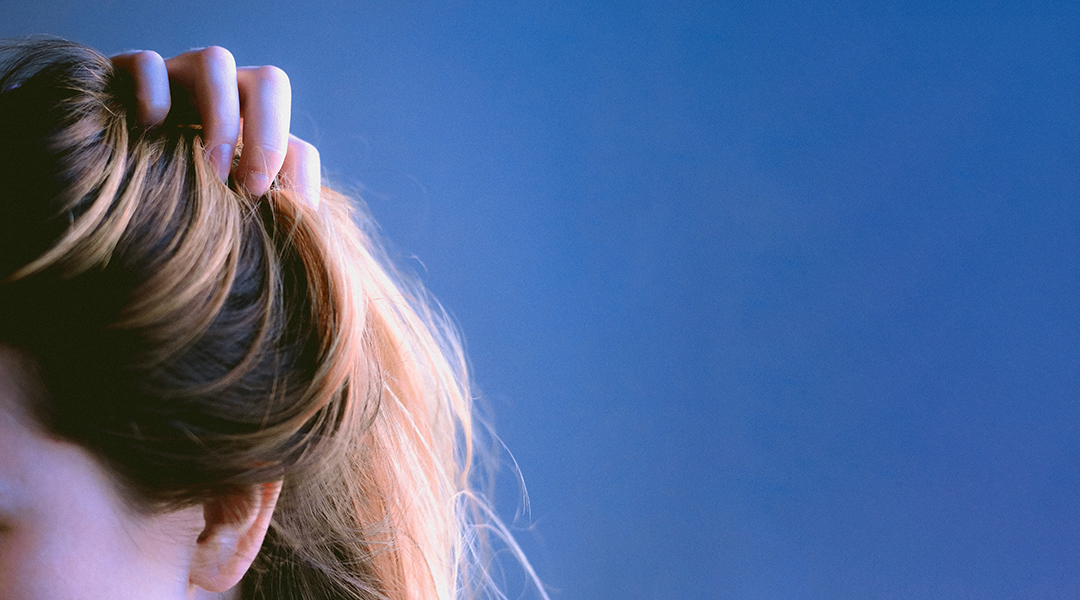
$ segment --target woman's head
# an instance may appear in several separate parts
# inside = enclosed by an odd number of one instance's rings
[[[132,515],[176,515],[240,505],[272,508],[281,481],[284,485],[267,541],[253,568],[244,594],[257,597],[286,591],[331,597],[450,595],[456,585],[454,546],[459,537],[455,501],[466,489],[470,411],[460,353],[438,318],[396,286],[355,224],[349,201],[328,191],[317,210],[282,188],[255,199],[220,182],[205,158],[197,127],[177,117],[149,130],[136,123],[132,82],[101,55],[69,42],[41,40],[0,45],[0,283],[0,345],[18,368],[22,409],[47,436],[78,447],[99,464]]]
[[[352,421],[344,419],[346,373],[325,372],[335,365],[334,354],[358,351],[341,319],[363,319],[362,310],[330,285],[343,280],[326,221],[282,191],[261,201],[231,191],[209,172],[194,128],[172,125],[145,131],[134,124],[129,87],[108,60],[88,50],[58,42],[34,42],[32,54],[23,43],[10,48],[0,86],[0,179],[6,182],[0,268],[4,281],[0,338],[32,355],[51,393],[40,415],[51,428],[101,454],[142,501],[183,503],[246,485],[279,478],[298,463],[318,459],[315,449],[335,438],[335,429]]]
[[[76,444],[57,438],[24,410],[40,391],[27,359],[9,347],[0,347],[0,600],[72,600],[174,598],[188,598],[193,584],[205,589],[229,587],[245,568],[243,553],[234,552],[223,562],[223,550],[258,550],[258,543],[252,536],[262,536],[268,515],[261,510],[262,521],[242,519],[222,520],[199,505],[160,513],[135,510],[120,496],[114,475],[90,452]],[[236,503],[233,516],[248,507]]]

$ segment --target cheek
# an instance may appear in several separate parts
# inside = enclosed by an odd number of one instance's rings
[[[183,585],[168,586],[168,574],[157,572],[156,565],[140,554],[137,540],[127,536],[104,519],[94,522],[81,519],[65,519],[53,512],[53,519],[47,523],[35,522],[27,523],[0,535],[0,600],[45,600],[68,599],[73,600],[145,598],[183,598]],[[68,513],[69,517],[87,516]]]
[[[101,563],[110,559],[106,547],[87,555],[79,540],[70,538],[66,544],[56,538],[50,527],[35,523],[24,522],[0,537],[0,600],[36,600],[50,598],[70,598],[76,600],[111,591],[104,585],[106,572]],[[99,577],[94,577],[95,572],[99,573]]]
[[[92,466],[85,469],[85,462],[70,461],[79,468],[66,468],[69,461],[58,461],[35,479],[39,493],[35,494],[35,503],[5,530],[0,530],[0,600],[128,600],[169,600],[185,598],[187,594],[187,564],[174,528],[162,528],[158,519],[147,520],[129,515],[117,499],[108,480]]]

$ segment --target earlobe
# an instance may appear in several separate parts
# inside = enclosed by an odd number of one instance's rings
[[[254,560],[260,549],[270,523],[274,508],[282,487],[281,480],[255,486],[246,491],[207,501],[204,505],[205,526],[198,538],[190,572],[190,583],[210,592],[223,592],[237,585]]]

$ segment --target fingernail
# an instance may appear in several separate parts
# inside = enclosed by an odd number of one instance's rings
[[[213,148],[209,155],[210,161],[216,170],[219,177],[223,182],[227,181],[232,165],[232,158],[233,154],[231,145],[224,143]]]
[[[268,191],[270,183],[269,177],[264,173],[255,171],[250,173],[245,177],[244,186],[251,195],[258,196],[262,196]]]

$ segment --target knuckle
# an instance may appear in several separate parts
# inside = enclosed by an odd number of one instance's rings
[[[164,60],[156,51],[149,50],[147,51],[140,51],[132,55],[130,58],[135,69],[140,72],[147,72],[160,66],[164,68]]]
[[[319,150],[312,144],[299,138],[293,137],[290,140],[291,149],[295,152],[299,158],[305,161],[319,159]]]
[[[289,90],[291,85],[287,73],[279,67],[267,65],[255,68],[254,73],[261,85],[274,88],[280,90]]]
[[[226,49],[220,46],[211,46],[202,49],[197,52],[197,57],[203,67],[212,69],[217,68],[235,69],[235,60],[232,54]]]

